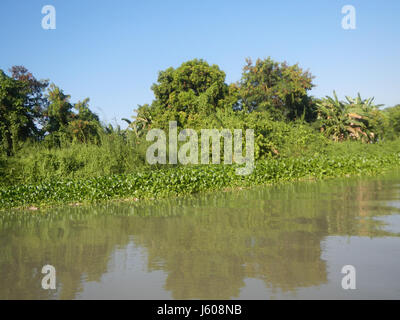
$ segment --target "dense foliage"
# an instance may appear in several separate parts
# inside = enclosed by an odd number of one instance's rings
[[[356,99],[346,97],[347,102],[339,101],[334,91],[334,98],[328,97],[317,103],[318,109],[318,119],[321,130],[326,136],[331,138],[336,141],[341,141],[351,139],[356,140],[360,140],[364,142],[373,142],[385,136],[384,128],[388,126],[386,115],[378,109],[380,106],[373,105],[373,98],[363,100],[359,94]]]
[[[181,166],[177,168],[154,170],[143,170],[128,174],[102,176],[85,179],[48,179],[38,183],[23,184],[0,189],[0,208],[15,207],[33,205],[71,203],[115,199],[130,199],[162,197],[187,194],[227,188],[244,187],[305,179],[317,179],[353,175],[379,173],[386,169],[395,167],[400,165],[400,152],[382,153],[376,151],[372,153],[358,154],[351,153],[334,156],[321,155],[310,158],[304,157],[280,159],[273,159],[258,162],[253,173],[248,176],[240,176],[235,174],[235,166]]]
[[[294,120],[302,117],[308,120],[313,119],[313,105],[311,100],[307,93],[313,86],[312,82],[313,76],[307,71],[305,72],[297,65],[290,66],[285,63],[278,63],[269,58],[264,60],[258,59],[254,65],[250,59],[247,59],[239,86],[241,109],[252,111],[268,111],[275,120]]]
[[[0,69],[0,182],[2,206],[16,206],[55,201],[79,201],[102,198],[151,196],[202,191],[216,187],[248,185],[312,176],[322,177],[333,169],[331,176],[358,172],[358,161],[366,171],[396,164],[400,131],[400,105],[384,109],[374,104],[372,98],[367,99],[346,97],[346,101],[340,101],[334,91],[333,97],[319,99],[308,95],[313,86],[313,75],[298,66],[267,59],[255,61],[247,60],[240,81],[230,84],[226,83],[225,74],[219,67],[197,59],[186,62],[176,68],[169,68],[159,73],[157,81],[152,87],[154,99],[151,103],[139,106],[131,120],[124,118],[128,125],[126,130],[102,123],[97,115],[90,110],[88,98],[75,103],[71,102],[71,97],[60,88],[46,80],[38,80],[23,66],[11,67],[9,75]],[[147,148],[146,133],[153,128],[168,130],[169,121],[176,121],[180,129],[187,128],[198,130],[209,128],[223,129],[255,129],[255,157],[258,162],[255,172],[244,180],[239,177],[230,177],[233,167],[182,167],[178,165],[156,166],[147,164],[145,158]],[[391,152],[380,154],[389,145]],[[340,169],[334,166],[340,162]]]

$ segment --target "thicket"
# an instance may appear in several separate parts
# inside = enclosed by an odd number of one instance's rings
[[[197,59],[186,62],[177,68],[169,68],[159,73],[157,81],[152,87],[154,99],[151,103],[138,106],[131,120],[124,118],[128,125],[125,130],[101,122],[99,118],[89,107],[89,98],[72,104],[71,97],[60,88],[46,80],[37,80],[28,70],[21,66],[11,67],[9,75],[0,69],[0,185],[3,205],[24,204],[42,201],[29,194],[35,186],[41,190],[47,186],[54,190],[64,190],[62,186],[67,180],[70,185],[90,185],[89,191],[78,197],[78,187],[71,192],[76,196],[53,194],[57,199],[78,201],[91,198],[90,194],[103,194],[101,190],[95,191],[97,181],[124,181],[138,175],[149,174],[152,180],[148,182],[140,179],[120,194],[104,192],[105,198],[141,193],[148,185],[158,183],[154,176],[167,177],[176,173],[180,185],[173,188],[197,191],[209,188],[200,186],[209,184],[235,186],[242,179],[236,178],[230,182],[224,178],[217,183],[211,182],[214,170],[224,175],[234,168],[222,165],[218,168],[171,165],[166,166],[146,164],[145,156],[149,143],[145,138],[148,131],[153,128],[164,129],[167,133],[169,121],[176,121],[179,129],[188,128],[199,130],[208,128],[223,129],[255,129],[255,156],[258,168],[268,166],[268,175],[256,170],[248,181],[270,182],[272,177],[302,177],[310,175],[323,176],[321,169],[329,171],[329,166],[339,163],[347,168],[349,173],[357,173],[355,162],[359,161],[372,167],[386,164],[395,165],[399,149],[400,121],[400,105],[386,109],[374,104],[373,98],[364,99],[358,94],[355,98],[347,97],[345,101],[339,100],[334,92],[333,97],[315,98],[308,93],[314,87],[312,74],[298,66],[274,61],[270,58],[254,62],[246,60],[241,79],[237,83],[226,84],[225,74],[219,67]],[[294,175],[283,168],[293,166]],[[161,183],[159,187],[168,191],[170,187]],[[339,170],[333,170],[339,175],[347,169]],[[316,165],[304,166],[314,161]],[[193,179],[188,183],[185,177]],[[152,192],[143,192],[147,196]]]

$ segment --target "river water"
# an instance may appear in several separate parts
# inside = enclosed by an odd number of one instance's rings
[[[0,299],[400,299],[400,173],[394,173],[372,178],[352,178],[315,182],[304,182],[245,190],[197,195],[185,198],[133,203],[110,203],[86,207],[62,207],[44,211],[0,213]],[[56,290],[42,289],[43,265],[53,265],[56,271]],[[355,289],[343,290],[342,279],[348,275],[340,273],[346,264],[355,267]]]

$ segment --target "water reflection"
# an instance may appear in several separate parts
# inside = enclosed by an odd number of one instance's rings
[[[394,237],[397,242],[399,234],[386,228],[384,220],[375,218],[399,213],[399,175],[384,178],[363,180],[344,180],[313,183],[299,183],[281,186],[203,195],[186,198],[131,204],[126,203],[99,205],[92,207],[70,207],[53,209],[48,212],[3,214],[0,219],[0,299],[46,299],[50,298],[73,299],[84,290],[85,284],[92,282],[102,283],[104,275],[111,274],[117,278],[136,271],[122,267],[112,259],[116,252],[127,252],[130,247],[140,248],[144,253],[138,259],[145,264],[146,273],[161,271],[166,275],[162,290],[169,293],[173,299],[226,299],[238,297],[248,278],[258,279],[273,291],[290,292],[300,288],[321,286],[329,281],[327,260],[323,259],[323,248],[321,244],[327,236]],[[57,292],[51,292],[41,289],[41,266],[52,263],[57,269]],[[144,290],[134,286],[131,290]]]

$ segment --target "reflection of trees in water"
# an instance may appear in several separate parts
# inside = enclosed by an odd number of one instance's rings
[[[165,288],[172,291],[174,298],[227,298],[238,296],[240,290],[244,285],[244,279],[251,277],[264,279],[267,284],[291,291],[300,284],[305,286],[316,285],[326,281],[325,264],[320,258],[320,237],[312,225],[273,222],[270,218],[255,211],[245,209],[239,210],[232,209],[214,210],[210,209],[204,215],[179,217],[168,219],[139,219],[134,227],[136,243],[148,249],[149,270],[161,269],[167,272],[168,276]]]
[[[0,256],[0,299],[12,298],[27,299],[34,299],[51,298],[55,296],[54,292],[43,290],[41,286],[41,281],[44,275],[40,272],[43,265],[50,264],[56,266],[57,278],[57,283],[62,285],[58,296],[65,299],[71,299],[75,297],[76,292],[80,290],[81,279],[84,275],[88,281],[99,281],[102,275],[106,272],[110,254],[114,249],[116,244],[128,244],[128,236],[126,232],[116,232],[116,230],[124,230],[125,227],[120,219],[110,219],[106,217],[85,219],[84,215],[90,213],[86,209],[78,214],[69,209],[64,214],[73,213],[72,221],[66,217],[49,221],[38,216],[30,218],[9,217],[15,223],[10,229],[1,231],[2,238]]]
[[[211,194],[188,198],[157,201],[152,203],[99,205],[92,208],[65,208],[53,209],[48,215],[32,214],[23,215],[8,214],[0,220],[0,239],[2,244],[0,254],[0,298],[50,298],[49,293],[40,288],[42,276],[40,268],[48,262],[57,267],[57,281],[61,286],[58,297],[70,299],[81,290],[82,276],[88,281],[100,281],[103,274],[107,272],[111,255],[115,248],[127,245],[132,234],[136,245],[146,248],[148,255],[148,270],[164,270],[167,274],[165,289],[171,291],[174,298],[229,298],[238,296],[246,278],[262,279],[269,288],[291,291],[299,287],[316,286],[326,282],[327,278],[325,261],[321,260],[321,240],[328,235],[349,235],[382,236],[391,234],[380,229],[378,223],[368,217],[393,212],[394,208],[386,208],[382,201],[397,199],[398,191],[386,180],[365,183],[350,181],[287,185],[273,188],[261,188],[235,192]]]

